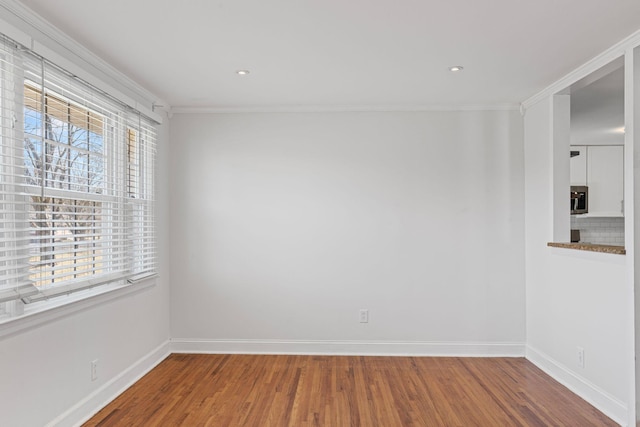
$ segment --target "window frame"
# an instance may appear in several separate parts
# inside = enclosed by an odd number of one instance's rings
[[[73,202],[73,207],[77,201],[90,201],[92,206],[99,204],[102,218],[98,221],[95,217],[91,220],[90,233],[102,236],[111,235],[119,225],[123,242],[103,247],[103,257],[107,263],[114,263],[114,258],[110,257],[110,250],[121,251],[120,268],[113,274],[101,274],[99,280],[92,280],[72,274],[73,278],[46,288],[37,288],[31,283],[26,291],[16,287],[14,298],[2,299],[5,288],[0,287],[0,335],[2,335],[3,325],[28,315],[33,315],[99,296],[120,289],[131,287],[132,283],[143,283],[133,287],[134,290],[155,283],[155,280],[147,280],[157,277],[157,262],[153,262],[147,271],[138,271],[134,258],[135,252],[130,242],[125,242],[128,238],[127,234],[130,230],[147,224],[132,216],[132,204],[143,207],[149,206],[155,216],[155,198],[139,199],[129,197],[127,186],[130,179],[128,166],[123,170],[117,166],[127,154],[123,152],[123,143],[127,145],[125,134],[133,117],[138,126],[133,126],[140,136],[143,128],[142,123],[149,123],[149,128],[155,132],[155,120],[147,118],[99,90],[81,81],[25,48],[21,52],[30,55],[73,81],[69,94],[73,95],[75,84],[79,85],[78,94],[87,92],[107,99],[117,107],[112,111],[112,119],[103,131],[102,140],[102,181],[103,191],[92,192],[90,172],[92,109],[80,104],[86,111],[87,120],[86,127],[78,126],[81,133],[86,132],[87,153],[81,155],[87,155],[87,191],[78,191],[82,185],[72,189],[70,166],[67,171],[69,188],[55,188],[47,186],[45,175],[41,176],[41,185],[30,184],[25,181],[18,184],[25,199],[25,217],[19,221],[13,221],[14,226],[19,223],[26,224],[28,230],[32,229],[32,222],[27,213],[33,202],[32,196],[42,192],[42,188],[46,188],[47,196],[66,199]],[[5,139],[0,132],[0,158],[4,150],[20,150],[26,158],[24,142],[26,135],[25,129],[26,123],[24,116],[27,106],[24,100],[25,84],[29,79],[25,71],[29,66],[21,65],[22,74],[8,84],[13,86],[13,108],[18,116],[12,119],[16,124],[14,130],[21,135],[8,138],[14,145],[8,149],[5,145]],[[44,100],[49,92],[57,102],[67,103],[68,111],[68,120],[63,120],[68,133],[75,124],[71,104],[75,103],[73,96],[68,97],[47,86],[47,81],[43,78],[43,84],[39,86]],[[43,160],[47,144],[58,145],[63,143],[46,138],[44,125],[48,111],[43,109],[41,119],[43,124],[41,132]],[[138,165],[138,172],[144,174],[151,173],[154,191],[157,170],[154,149],[152,165]],[[9,102],[3,91],[8,85],[4,75],[0,75],[0,111]],[[4,125],[10,118],[4,114],[0,117],[0,125]],[[153,241],[158,240],[153,217]],[[13,310],[7,310],[7,305],[14,304],[20,308]],[[157,248],[153,245],[153,258],[157,259]],[[69,146],[68,150],[75,150],[72,141],[68,141]],[[112,266],[108,264],[103,270],[109,270]],[[151,171],[145,171],[143,167],[150,167]],[[145,156],[145,153],[139,152],[137,156]],[[21,93],[14,88],[23,88]],[[0,56],[3,51],[0,44]],[[125,247],[123,251],[117,245]],[[77,259],[77,252],[72,258]]]

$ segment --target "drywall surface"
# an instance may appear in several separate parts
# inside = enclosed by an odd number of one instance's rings
[[[171,122],[171,337],[176,340],[333,340],[353,342],[525,343],[522,117],[515,111],[440,112],[176,114]],[[359,309],[369,309],[369,323],[359,323]]]
[[[43,426],[55,420],[55,426],[75,425],[92,411],[97,409],[114,395],[112,391],[104,392],[117,377],[123,384],[136,378],[126,378],[126,374],[134,365],[169,339],[169,305],[168,236],[167,157],[168,123],[159,128],[159,166],[160,170],[158,200],[160,256],[160,274],[154,285],[133,293],[56,318],[49,323],[27,328],[7,336],[0,337],[0,401],[3,407],[0,424],[4,426]],[[98,359],[97,380],[91,381],[91,363]],[[86,406],[76,407],[86,400]],[[97,396],[95,400],[88,399],[93,395]]]
[[[630,384],[633,379],[629,367],[630,358],[628,340],[633,317],[629,311],[627,302],[633,295],[630,287],[626,284],[626,256],[601,254],[546,247],[548,242],[553,240],[553,144],[551,136],[552,100],[546,99],[528,109],[525,118],[525,213],[526,271],[527,355],[581,395],[620,422],[624,422]],[[578,347],[584,349],[584,368],[578,362]],[[565,162],[569,162],[568,151]]]

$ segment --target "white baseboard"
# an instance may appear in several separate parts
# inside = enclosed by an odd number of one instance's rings
[[[133,364],[133,365],[106,383],[82,400],[47,424],[47,427],[60,426],[80,426],[156,366],[170,354],[170,348],[169,341],[166,341]]]
[[[525,357],[525,343],[513,343],[491,342],[484,343],[468,342],[396,342],[368,341],[274,340],[222,340],[200,339],[171,339],[171,351],[175,353],[246,354],[297,354],[320,355],[360,355],[383,356],[453,356],[476,357]]]
[[[550,376],[596,408],[622,426],[626,426],[628,418],[628,409],[626,404],[620,401],[586,379],[581,377],[547,355],[527,345],[526,350],[526,358],[543,371]]]

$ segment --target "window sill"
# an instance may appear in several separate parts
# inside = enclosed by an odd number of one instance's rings
[[[156,278],[151,278],[135,284],[121,283],[115,283],[102,286],[70,295],[53,298],[49,301],[34,303],[26,306],[23,314],[16,316],[0,316],[0,339],[14,334],[24,330],[34,328],[51,321],[100,304],[152,287],[156,284]]]
[[[584,251],[605,253],[610,254],[625,255],[627,250],[622,246],[618,246],[597,244],[581,243],[567,243],[549,242],[546,246],[552,247],[570,249]]]

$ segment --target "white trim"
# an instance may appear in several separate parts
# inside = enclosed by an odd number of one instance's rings
[[[301,340],[244,340],[186,339],[171,338],[171,350],[176,353],[236,354],[297,354],[320,355],[360,355],[383,356],[446,356],[469,357],[524,357],[526,344],[517,342],[441,342],[357,341]]]
[[[526,358],[543,371],[564,386],[622,426],[627,426],[627,405],[623,402],[612,396],[604,390],[575,373],[563,365],[547,355],[527,345],[526,348]]]
[[[13,25],[4,19],[0,19],[0,28],[2,28],[2,33],[16,42],[25,46],[29,46],[31,42],[31,37],[24,32],[18,29]],[[2,5],[1,0],[0,1],[0,8]]]
[[[114,284],[106,285],[83,292],[78,292],[68,296],[62,296],[46,301],[35,303],[26,308],[24,314],[14,317],[6,317],[0,318],[0,340],[5,337],[49,323],[59,318],[68,316],[79,311],[87,309],[96,305],[103,304],[111,300],[124,297],[151,287],[157,283],[154,279],[136,284]]]
[[[63,425],[80,426],[135,383],[170,355],[169,346],[169,341],[166,341],[134,363],[118,375],[107,382],[106,383],[50,422],[46,426],[54,426]]]
[[[621,57],[625,54],[626,50],[640,45],[640,31],[637,31],[611,47],[574,70],[536,94],[524,101],[522,104],[525,110],[544,99],[566,89],[573,84],[589,75],[600,68]]]
[[[640,320],[639,303],[640,289],[636,283],[636,273],[640,273],[640,269],[636,268],[640,261],[635,250],[636,245],[640,245],[640,240],[637,231],[640,224],[640,217],[637,212],[639,190],[638,185],[638,167],[636,161],[640,152],[640,139],[638,135],[640,120],[640,52],[634,48],[629,48],[625,57],[624,85],[625,95],[624,108],[625,120],[624,189],[625,211],[625,233],[626,251],[628,256],[626,285],[629,289],[626,308],[630,314],[631,325],[628,329],[629,391],[628,408],[628,425],[636,425],[640,407],[640,394],[637,389],[637,384],[640,380],[639,366],[636,361],[636,353],[640,348]]]
[[[222,114],[245,113],[312,113],[355,112],[426,112],[449,111],[518,111],[520,107],[518,104],[507,104],[485,105],[477,105],[372,105],[349,105],[345,106],[329,105],[298,105],[229,107],[199,107],[179,106],[171,107],[170,114]]]
[[[0,0],[0,21],[7,30],[7,35],[59,66],[72,73],[88,83],[104,91],[156,121],[162,124],[162,116],[154,111],[154,105],[169,105],[161,99],[96,55],[81,44],[41,17],[21,2],[14,0]],[[123,91],[116,88],[121,87]]]

